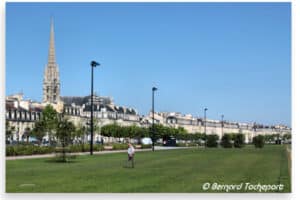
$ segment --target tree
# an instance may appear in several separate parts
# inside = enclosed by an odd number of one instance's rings
[[[290,142],[291,138],[291,133],[287,133],[283,135],[283,141],[288,142]]]
[[[221,139],[221,146],[225,148],[232,148],[232,141],[231,143],[232,139],[232,138],[230,134],[224,134]]]
[[[119,125],[117,123],[113,123],[113,124],[104,125],[101,129],[101,133],[103,136],[110,137],[116,136],[119,128]]]
[[[207,135],[206,138],[206,146],[209,147],[217,147],[218,145],[217,141],[219,138],[219,136],[215,134],[211,134],[213,135]]]
[[[179,133],[186,134],[188,133],[186,129],[183,127],[179,127],[177,128]]]
[[[76,137],[76,139],[80,138],[80,143],[83,144],[85,133],[86,135],[86,127],[81,124],[78,125],[80,126],[77,126],[74,132],[73,136],[74,140]]]
[[[31,132],[32,136],[34,136],[38,141],[40,145],[42,141],[44,136],[45,136],[46,132],[45,122],[43,120],[35,122],[33,130]]]
[[[140,130],[138,129],[140,128],[135,125],[132,125],[128,127],[129,129],[129,135],[128,133],[129,139],[134,138],[140,137],[139,136],[139,132]]]
[[[236,148],[240,148],[244,147],[245,143],[245,136],[243,134],[239,133],[238,135],[237,133],[234,139],[234,147]]]
[[[73,136],[76,129],[73,123],[69,121],[67,120],[69,119],[63,119],[59,121],[57,125],[56,136],[60,143],[61,143],[62,147],[66,147],[68,145],[72,142],[72,136]]]
[[[144,137],[145,133],[144,131],[146,130],[142,128],[135,125],[134,125],[132,126],[131,127],[132,137],[137,139],[139,145],[140,143],[141,145],[141,138]]]
[[[59,141],[62,146],[61,152],[58,152],[62,154],[61,159],[61,161],[66,162],[67,160],[66,152],[67,154],[66,148],[72,141],[72,136],[74,133],[76,129],[73,123],[64,118],[58,122],[56,132],[56,137]]]
[[[41,120],[44,126],[44,130],[49,136],[49,140],[51,144],[54,139],[54,138],[57,126],[59,121],[58,117],[58,113],[56,111],[51,105],[47,105],[42,112],[42,116]]]
[[[154,124],[154,131],[151,125],[150,130],[150,136],[154,142],[158,139],[164,137],[162,136],[166,135],[166,131],[165,133],[166,130],[164,126],[160,124]]]
[[[141,137],[149,137],[150,135],[149,129],[145,127],[142,127],[140,128],[141,132]]]
[[[263,148],[265,143],[265,139],[263,135],[257,135],[259,136],[255,136],[253,139],[253,144],[254,144],[256,148]]]
[[[271,143],[275,142],[276,138],[276,134],[273,134],[269,135],[265,135],[265,142],[270,143]]]
[[[189,136],[186,130],[182,127],[177,127],[179,128],[174,128],[172,132],[176,134],[175,135],[174,137],[178,140],[182,140],[186,141],[187,140]]]
[[[203,135],[204,137],[204,134],[196,132],[197,133],[191,134],[189,134],[189,139],[193,142],[199,144],[197,145],[201,145],[201,140],[204,140]]]
[[[131,137],[132,139],[134,132],[134,127],[129,126],[125,126],[121,127],[120,125],[119,129],[119,133],[118,136],[125,138],[129,138],[129,141]]]

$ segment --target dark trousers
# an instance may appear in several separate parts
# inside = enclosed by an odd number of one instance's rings
[[[129,155],[128,153],[128,162],[131,162],[131,167],[134,168],[134,155]]]

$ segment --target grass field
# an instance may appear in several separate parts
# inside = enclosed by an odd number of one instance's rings
[[[37,159],[15,160],[6,161],[6,191],[10,193],[13,192],[53,192],[57,193],[62,192],[87,192],[91,193],[98,192],[181,192],[218,192],[211,190],[203,190],[202,185],[207,182],[212,183],[216,182],[220,184],[237,184],[249,182],[252,184],[284,184],[284,190],[280,192],[290,192],[290,179],[287,153],[284,146],[269,145],[262,149],[256,149],[251,146],[241,149],[225,149],[221,148],[213,149],[192,149],[170,150],[151,152],[138,152],[136,155],[136,166],[134,169],[130,168],[122,168],[127,155],[123,153],[97,155],[91,156],[78,156],[74,162],[70,163],[59,163],[51,162],[49,158]],[[250,192],[242,190],[234,192]]]

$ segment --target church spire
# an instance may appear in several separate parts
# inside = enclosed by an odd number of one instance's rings
[[[51,19],[50,34],[49,51],[48,58],[48,62],[46,66],[44,74],[43,87],[43,102],[48,103],[52,103],[57,104],[60,100],[60,82],[58,65],[56,63],[55,51],[54,38],[54,27],[53,18]]]
[[[48,65],[51,65],[56,64],[55,51],[54,36],[54,25],[53,18],[51,18],[51,22],[50,35],[49,50],[48,59]]]

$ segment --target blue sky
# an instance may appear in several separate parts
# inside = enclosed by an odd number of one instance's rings
[[[225,120],[271,124],[285,123],[290,126],[291,116],[291,7],[288,3],[126,3],[6,3],[6,95],[22,91],[25,97],[41,101],[44,68],[47,63],[51,15],[54,19],[56,52],[61,78],[61,96],[89,95],[90,89],[90,61],[95,60],[101,63],[100,67],[95,69],[95,91],[101,95],[113,97],[116,104],[135,108],[142,114],[147,114],[151,107],[151,88],[154,84],[158,89],[156,96],[156,111],[176,111],[202,117],[204,107],[208,107],[207,118],[219,119],[223,113]]]

